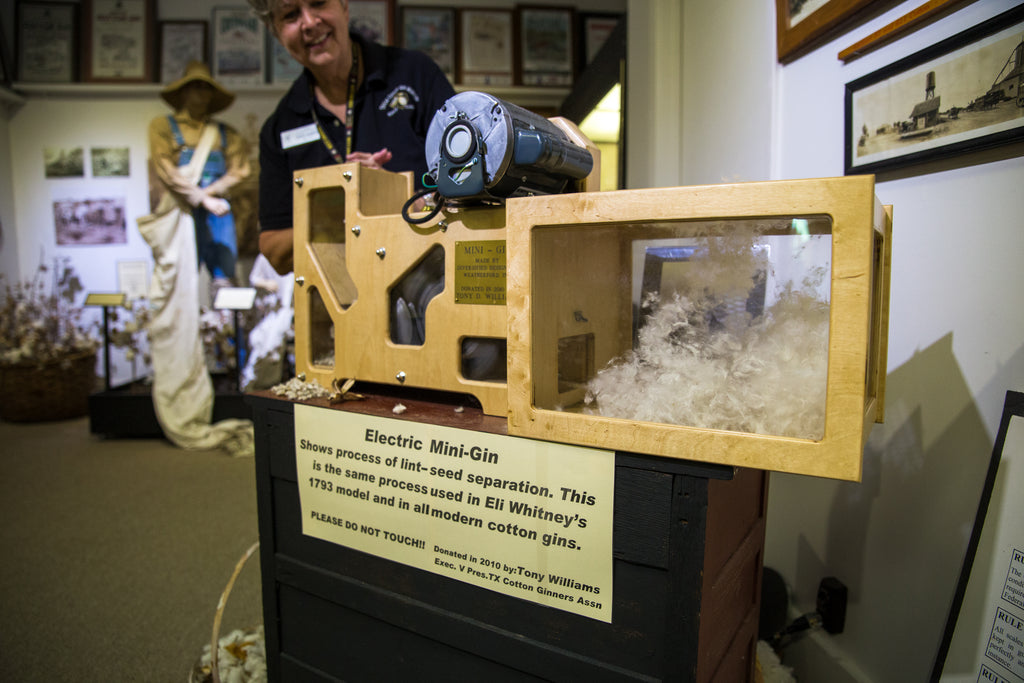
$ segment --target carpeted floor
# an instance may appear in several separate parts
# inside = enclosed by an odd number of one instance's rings
[[[138,681],[185,683],[205,644],[209,643],[218,600],[238,560],[258,538],[253,459],[233,459],[218,452],[184,452],[161,440],[104,440],[90,434],[87,417],[70,421],[24,425],[0,422],[0,680],[28,683]],[[262,624],[258,553],[245,565],[227,602],[221,633]]]

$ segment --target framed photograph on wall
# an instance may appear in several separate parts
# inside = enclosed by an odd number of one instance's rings
[[[591,62],[624,15],[611,13],[578,13],[578,66],[581,71]]]
[[[159,22],[158,29],[159,55],[159,79],[161,83],[169,83],[183,76],[187,64],[192,61],[208,62],[208,22],[203,20],[170,20]]]
[[[279,85],[291,84],[302,72],[302,67],[280,43],[272,36],[268,36],[269,74],[269,79],[272,84]]]
[[[408,6],[402,8],[400,29],[401,43],[402,47],[423,52],[434,60],[452,83],[457,82],[456,35],[456,14],[453,8]]]
[[[777,42],[778,60],[784,63],[790,61],[813,47],[877,0],[775,0],[776,8]]]
[[[246,7],[214,7],[212,15],[212,49],[211,71],[214,78],[229,86],[248,85],[259,85],[266,81],[266,66],[265,62],[266,48],[265,25]]]
[[[515,66],[514,15],[512,9],[460,9],[458,17],[459,28],[459,71],[461,84],[473,86],[512,86],[515,79]]]
[[[395,0],[349,0],[350,29],[355,31],[369,40],[384,45],[395,45]]]
[[[572,84],[575,70],[574,11],[571,7],[548,7],[516,6],[520,61],[519,82],[524,85],[537,86],[568,86]]]
[[[1019,6],[846,85],[844,141],[846,174],[876,173],[1014,142],[1024,139],[1024,6]]]
[[[83,26],[84,45],[82,66],[82,80],[88,82],[125,83],[144,83],[154,81],[153,50],[155,30],[155,0],[83,0],[84,21]]]
[[[64,2],[54,3],[23,0],[17,4],[16,35],[16,80],[28,82],[69,83],[78,79],[78,5]]]

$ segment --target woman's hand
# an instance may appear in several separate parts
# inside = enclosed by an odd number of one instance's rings
[[[362,165],[370,168],[381,169],[383,165],[390,161],[392,157],[391,150],[384,148],[374,153],[362,152],[352,152],[347,156],[346,161],[351,162],[358,162]]]

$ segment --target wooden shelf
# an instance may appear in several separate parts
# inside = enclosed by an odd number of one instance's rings
[[[28,97],[97,98],[155,98],[166,85],[154,83],[132,84],[56,83],[42,83],[14,82],[10,95],[19,98],[19,102]],[[569,92],[568,88],[509,86],[479,88],[455,84],[455,91],[482,90],[497,97],[525,107],[559,107]],[[254,95],[283,94],[287,89],[287,85],[250,85],[227,86],[239,96]]]

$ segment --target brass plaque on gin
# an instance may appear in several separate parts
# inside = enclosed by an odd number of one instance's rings
[[[483,240],[481,241],[459,241],[455,243],[454,302],[460,304],[506,305],[506,240]]]

